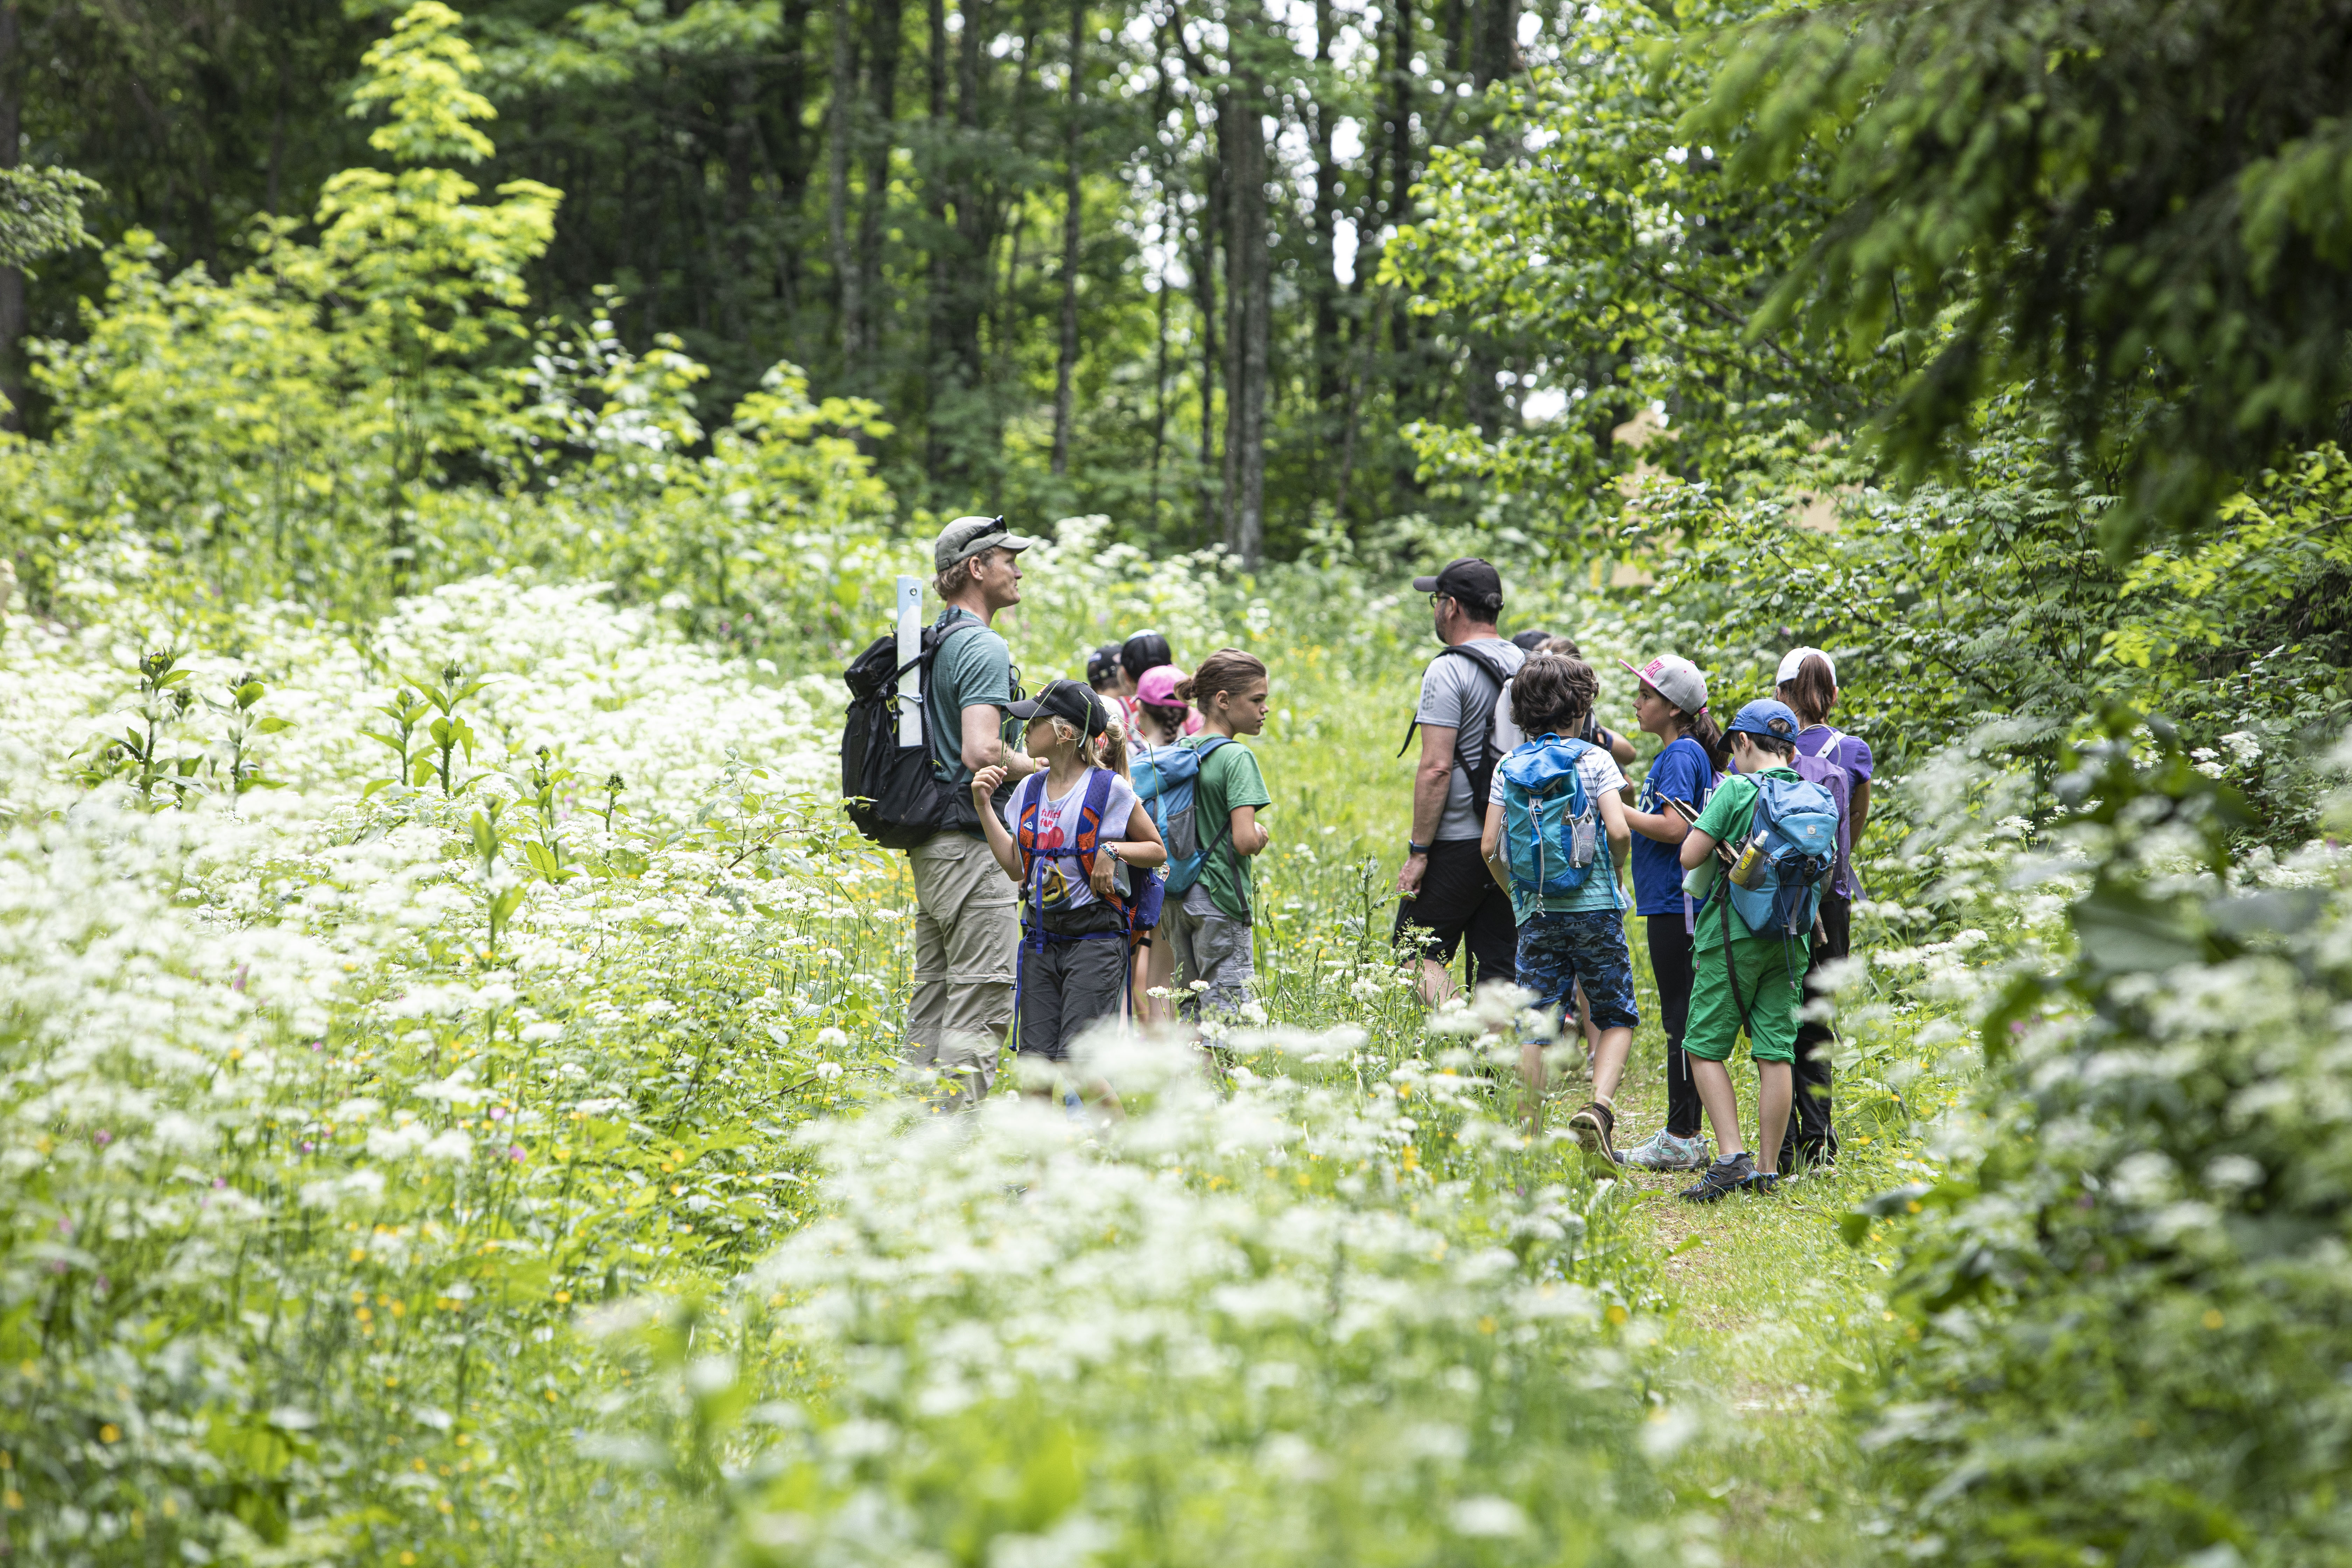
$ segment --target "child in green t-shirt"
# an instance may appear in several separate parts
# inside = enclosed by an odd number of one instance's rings
[[[1683,1197],[1698,1202],[1713,1202],[1738,1189],[1769,1194],[1777,1188],[1777,1156],[1790,1120],[1801,982],[1808,963],[1807,937],[1752,932],[1728,904],[1728,894],[1718,883],[1695,920],[1692,1003],[1682,1045],[1720,1153]],[[1738,845],[1751,831],[1760,777],[1799,782],[1790,765],[1800,721],[1783,703],[1769,699],[1748,703],[1725,730],[1737,772],[1722,780],[1681,845],[1680,862],[1686,872],[1708,863],[1719,844]],[[1726,1064],[1745,1024],[1759,1074],[1759,1146],[1753,1158],[1742,1144],[1736,1092]]]
[[[1195,787],[1195,834],[1205,855],[1199,879],[1181,899],[1171,898],[1161,917],[1175,951],[1180,1003],[1186,1016],[1233,1012],[1249,1002],[1254,983],[1252,890],[1248,861],[1270,843],[1270,834],[1257,815],[1272,804],[1254,755],[1235,739],[1263,732],[1270,687],[1265,665],[1252,655],[1230,647],[1209,655],[1192,676],[1175,684],[1175,697],[1198,708],[1205,723],[1198,743],[1223,738],[1202,761]]]

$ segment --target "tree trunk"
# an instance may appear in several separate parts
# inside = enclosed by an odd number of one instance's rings
[[[1082,193],[1080,155],[1080,128],[1086,0],[1072,0],[1069,39],[1067,116],[1065,137],[1065,215],[1062,265],[1062,292],[1051,471],[1056,479],[1067,476],[1075,398],[1075,376],[1078,350],[1078,280],[1082,237]]]
[[[1311,375],[1316,479],[1319,488],[1336,407],[1340,401],[1343,377],[1339,347],[1336,268],[1336,224],[1340,183],[1332,151],[1332,106],[1326,101],[1319,71],[1328,66],[1333,16],[1330,0],[1315,0],[1316,62],[1318,68],[1318,89],[1311,101],[1310,132],[1316,166],[1315,198],[1310,231],[1311,271]]]
[[[1391,86],[1389,196],[1385,225],[1401,226],[1412,220],[1411,192],[1418,173],[1412,125],[1419,97],[1412,67],[1418,40],[1418,26],[1412,0],[1394,0],[1392,45],[1388,74]],[[1409,310],[1392,310],[1386,312],[1390,341],[1391,417],[1401,426],[1425,409],[1427,371],[1414,347],[1413,318]],[[1401,458],[1392,472],[1391,506],[1398,500],[1393,490],[1411,494],[1415,487],[1412,462]]]
[[[0,411],[0,429],[22,432],[27,383],[23,350],[28,325],[25,275],[19,268],[0,268],[0,397],[5,397],[6,408]],[[23,86],[21,16],[17,0],[6,0],[0,4],[0,169],[15,169],[19,164]]]
[[[878,370],[888,312],[883,302],[883,265],[891,188],[891,163],[895,148],[898,72],[903,36],[903,0],[873,0],[865,67],[869,86],[869,102],[863,132],[866,158],[864,198],[859,224],[856,262],[859,271],[860,335],[869,364],[861,369],[862,384],[878,392]]]
[[[1476,106],[1475,127],[1486,138],[1485,160],[1491,167],[1500,164],[1511,154],[1497,133],[1496,118],[1484,104],[1483,96],[1492,85],[1518,72],[1519,65],[1517,32],[1518,11],[1516,0],[1480,0],[1474,17],[1469,56],[1472,86],[1483,98]],[[1506,367],[1506,357],[1489,336],[1474,331],[1466,333],[1468,348],[1465,412],[1483,436],[1491,440],[1498,437],[1508,421],[1509,407],[1498,384],[1498,375]]]
[[[862,331],[861,270],[851,252],[849,225],[851,143],[856,110],[855,58],[848,0],[834,0],[828,167],[828,235],[837,301],[837,327],[842,357],[842,375],[846,385],[859,385],[865,348]]]
[[[1270,329],[1270,279],[1266,202],[1267,151],[1264,127],[1263,86],[1254,68],[1236,64],[1219,115],[1228,164],[1227,281],[1228,369],[1224,516],[1224,546],[1245,564],[1256,565],[1264,549],[1265,426]]]
[[[815,0],[786,0],[782,12],[779,47],[783,63],[776,73],[776,94],[768,120],[775,160],[774,209],[783,234],[796,234],[804,202],[813,157],[803,120],[806,106],[808,25]],[[797,317],[801,295],[802,246],[789,241],[777,245],[775,289],[788,321]]]
[[[1201,325],[1199,464],[1202,536],[1223,536],[1218,487],[1211,477],[1216,470],[1218,450],[1215,418],[1219,389],[1223,382],[1217,294],[1216,266],[1224,205],[1223,114],[1221,110],[1202,175],[1202,198],[1195,226],[1197,244],[1192,259],[1196,309]]]

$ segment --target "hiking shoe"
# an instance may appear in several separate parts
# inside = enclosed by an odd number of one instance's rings
[[[1611,1108],[1596,1100],[1588,1102],[1570,1117],[1568,1129],[1590,1158],[1614,1167],[1622,1163],[1613,1145],[1613,1112]]]
[[[1711,1160],[1711,1143],[1701,1134],[1682,1138],[1662,1129],[1643,1142],[1621,1152],[1622,1163],[1633,1168],[1655,1172],[1675,1172],[1703,1170]]]
[[[1777,1194],[1781,1177],[1778,1173],[1766,1171],[1752,1171],[1741,1184],[1744,1190],[1760,1195],[1773,1195]]]
[[[1752,1156],[1744,1151],[1736,1154],[1719,1158],[1711,1163],[1696,1184],[1680,1192],[1679,1196],[1693,1203],[1712,1203],[1748,1185],[1756,1175]]]

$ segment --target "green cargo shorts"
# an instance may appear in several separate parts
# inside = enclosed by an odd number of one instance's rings
[[[1798,1016],[1809,952],[1804,942],[1772,936],[1736,935],[1727,948],[1738,969],[1738,999],[1747,1004],[1751,1058],[1759,1062],[1793,1063],[1800,1022]],[[1693,989],[1683,1048],[1691,1058],[1717,1062],[1727,1060],[1741,1031],[1741,1010],[1734,996],[1725,944],[1695,951]]]

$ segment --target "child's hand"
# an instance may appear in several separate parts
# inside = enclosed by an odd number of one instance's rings
[[[1097,898],[1108,902],[1114,890],[1114,878],[1117,862],[1107,846],[1095,857],[1089,878],[1089,883]]]
[[[1002,785],[1006,776],[1006,769],[1000,765],[992,765],[978,771],[973,777],[971,789],[975,800],[984,810],[994,790]]]

